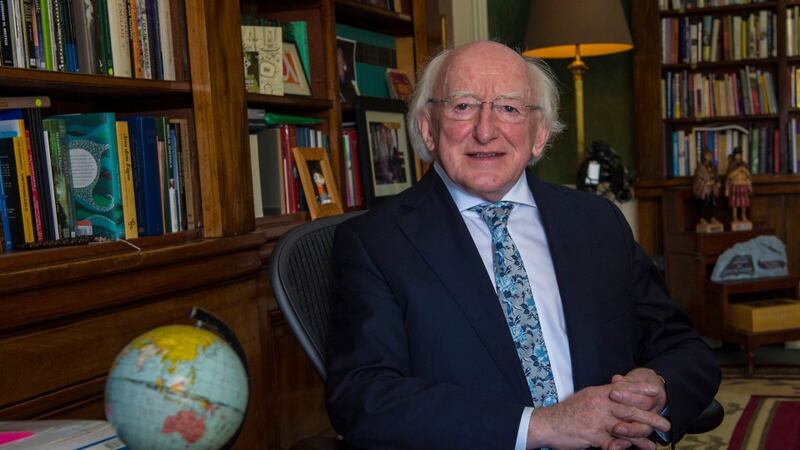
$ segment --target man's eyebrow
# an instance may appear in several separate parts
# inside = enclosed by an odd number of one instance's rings
[[[472,98],[479,101],[486,101],[481,99],[478,95],[473,92],[467,91],[455,91],[443,97],[448,99],[463,98]],[[489,100],[490,101],[498,100],[503,99],[515,99],[522,100],[526,97],[523,93],[519,92],[510,92],[501,94]]]

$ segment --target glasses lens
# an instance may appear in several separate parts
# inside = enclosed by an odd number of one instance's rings
[[[456,98],[447,100],[444,106],[445,115],[454,120],[470,120],[474,118],[480,109],[481,103],[472,98]]]
[[[502,99],[493,102],[493,108],[497,118],[501,121],[511,123],[517,123],[523,121],[527,115],[528,110],[522,101],[510,99]]]

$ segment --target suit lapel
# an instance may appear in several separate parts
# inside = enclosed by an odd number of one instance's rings
[[[579,222],[580,215],[576,213],[577,207],[570,203],[569,197],[562,194],[556,189],[538,180],[530,171],[526,171],[529,184],[538,208],[546,235],[555,271],[564,313],[570,349],[574,387],[576,391],[593,383],[600,353],[597,348],[596,335],[593,331],[596,325],[589,315],[592,298],[591,273],[591,264],[593,260],[589,238],[591,224]]]
[[[530,393],[503,313],[497,299],[497,295],[467,228],[448,191],[436,172],[431,169],[416,187],[409,191],[403,203],[411,209],[397,219],[398,225],[432,270],[446,287],[461,310],[508,381],[518,399],[525,404],[531,404]]]

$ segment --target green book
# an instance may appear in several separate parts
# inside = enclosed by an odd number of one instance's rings
[[[52,116],[52,119],[60,119],[64,121],[66,132],[66,146],[69,152],[70,168],[72,183],[72,194],[79,235],[90,235],[114,239],[124,238],[124,224],[116,136],[115,113],[92,113],[85,114]]]
[[[279,125],[283,124],[304,125],[311,125],[321,123],[321,119],[285,114],[266,112],[264,116],[264,122],[268,125]]]
[[[396,55],[396,41],[392,36],[337,23],[336,28],[336,36],[356,41],[356,54],[355,69],[359,92],[359,95],[384,98],[390,98],[386,80],[386,68],[397,68]]]
[[[42,41],[44,60],[44,68],[47,70],[54,70],[54,52],[52,39],[53,23],[50,16],[51,8],[51,2],[47,0],[39,0],[41,13],[40,22],[40,28],[42,32]]]
[[[311,79],[309,55],[309,47],[307,25],[307,21],[292,21],[283,25],[284,33],[284,40],[288,41],[290,37],[296,44],[303,68],[308,79]]]
[[[66,125],[63,119],[43,119],[43,127],[47,136],[47,146],[49,153],[49,160],[53,177],[53,186],[55,202],[55,209],[56,219],[60,237],[76,237],[76,217],[71,188],[72,184],[69,155],[66,142]]]

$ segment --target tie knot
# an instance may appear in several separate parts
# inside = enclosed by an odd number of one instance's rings
[[[482,218],[490,229],[493,230],[500,228],[506,228],[509,216],[514,207],[513,203],[505,201],[500,201],[500,202],[480,204],[469,209],[477,212]]]

